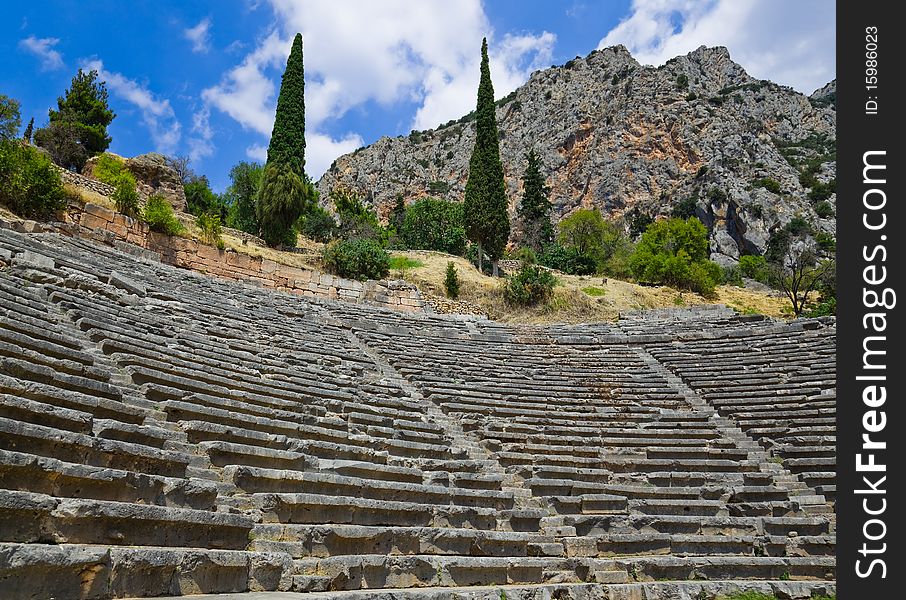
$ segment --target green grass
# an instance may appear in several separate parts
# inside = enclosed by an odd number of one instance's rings
[[[392,270],[402,270],[421,267],[425,264],[421,261],[404,256],[391,256],[389,260],[389,268]]]
[[[589,286],[590,287],[581,288],[583,292],[590,296],[597,297],[602,297],[606,294],[606,290],[604,288]]]

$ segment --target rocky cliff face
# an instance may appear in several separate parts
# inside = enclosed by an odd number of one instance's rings
[[[835,174],[835,115],[832,82],[809,98],[789,88],[751,77],[731,59],[726,48],[701,48],[657,68],[641,66],[624,47],[617,45],[571,61],[565,65],[533,73],[529,81],[497,104],[501,151],[512,213],[519,200],[526,153],[533,148],[542,156],[557,220],[578,208],[597,207],[609,218],[629,224],[635,215],[658,217],[693,211],[711,230],[712,259],[731,264],[742,253],[762,253],[771,234],[798,214],[811,223],[815,231],[833,235],[836,227],[827,205],[815,210],[822,200],[834,208],[836,195],[810,193],[818,184],[831,182]],[[410,202],[427,195],[462,200],[474,136],[474,122],[468,116],[435,129],[395,138],[382,138],[372,145],[338,158],[317,184],[323,199],[338,185],[363,194],[385,215],[399,192]]]

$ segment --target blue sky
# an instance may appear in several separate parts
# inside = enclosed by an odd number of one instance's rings
[[[0,93],[21,100],[23,123],[33,116],[37,127],[46,123],[47,113],[79,67],[97,68],[107,84],[116,118],[109,129],[114,141],[109,150],[127,156],[153,151],[190,156],[195,170],[208,176],[217,191],[226,187],[230,167],[242,160],[262,160],[267,146],[279,82],[294,32],[301,31],[305,39],[307,146],[307,170],[316,179],[337,156],[380,138],[433,127],[474,108],[481,37],[489,37],[492,75],[498,98],[524,82],[532,72],[614,43],[624,43],[642,64],[657,64],[702,45],[727,45],[733,58],[756,77],[769,78],[808,93],[835,77],[835,3],[831,0],[489,0],[237,0],[202,2],[133,0],[127,4],[113,0],[22,2],[5,2],[5,17],[0,25]]]

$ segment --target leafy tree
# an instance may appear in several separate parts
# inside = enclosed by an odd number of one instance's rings
[[[208,180],[205,176],[201,176],[183,186],[187,203],[187,211],[191,214],[197,216],[203,214],[216,215],[222,222],[226,220],[229,210],[226,200],[211,190]]]
[[[225,202],[230,208],[226,221],[228,226],[254,235],[259,233],[259,224],[257,214],[257,199],[264,170],[263,166],[258,163],[241,162],[232,167],[229,174],[231,183],[225,193]]]
[[[105,82],[98,80],[98,73],[95,69],[88,72],[79,69],[78,73],[73,77],[70,88],[65,91],[64,96],[57,99],[58,110],[49,110],[50,124],[65,123],[72,129],[78,142],[89,156],[105,151],[112,140],[107,132],[107,128],[116,115],[108,108],[108,94]]]
[[[0,140],[7,140],[15,138],[17,135],[21,124],[20,109],[20,102],[7,96],[0,94]]]
[[[53,168],[49,159],[39,151],[15,141],[3,140],[0,144],[0,202],[18,215],[28,218],[42,219],[51,217],[54,213],[66,207],[66,198],[59,173]]]
[[[23,138],[26,142],[31,143],[33,135],[34,129],[34,118],[32,117],[29,121],[24,131]]]
[[[680,288],[685,288],[704,294],[711,294],[721,277],[720,267],[708,259],[708,235],[705,226],[696,218],[683,219],[672,218],[668,220],[653,223],[645,232],[630,259],[630,267],[634,276],[641,281],[669,285]]]
[[[676,218],[685,219],[696,216],[697,203],[695,199],[690,197],[681,201],[674,206],[671,212],[671,216]]]
[[[507,202],[502,163],[500,159],[498,133],[496,121],[493,85],[491,81],[486,39],[482,41],[480,74],[476,111],[476,137],[469,165],[469,174],[465,192],[464,206],[465,228],[468,238],[478,245],[479,271],[483,268],[483,254],[487,253],[493,263],[495,276],[497,272],[497,261],[502,255],[510,230],[507,212]]]
[[[558,244],[572,250],[592,263],[597,271],[604,271],[611,259],[629,245],[622,230],[616,225],[605,220],[597,209],[580,209],[560,221],[558,225]]]
[[[299,177],[305,179],[304,165],[305,138],[304,74],[303,57],[303,40],[301,34],[296,33],[282,79],[272,134],[267,155],[267,163],[285,165]]]
[[[641,236],[654,221],[652,216],[635,209],[627,214],[625,218],[629,233],[630,238],[634,240]]]
[[[533,148],[527,155],[527,166],[523,178],[523,196],[517,214],[522,222],[522,226],[524,238],[523,243],[535,250],[540,250],[543,245],[549,243],[553,237],[553,229],[550,218],[551,204],[549,197],[550,190],[545,184],[545,180],[541,170],[540,158]]]
[[[752,255],[744,255],[739,257],[739,268],[742,276],[764,283],[768,281],[767,262],[764,256]]]
[[[460,291],[460,282],[455,265],[452,261],[448,261],[446,268],[445,275],[444,285],[446,296],[452,299],[457,299]]]
[[[316,241],[324,243],[328,242],[333,239],[337,232],[337,226],[336,222],[331,214],[319,205],[314,205],[299,221],[299,230],[305,236]]]
[[[389,223],[397,232],[401,232],[402,230],[406,214],[406,207],[403,195],[400,193],[396,195],[393,207],[390,214]]]
[[[269,164],[265,167],[258,197],[257,214],[262,237],[269,246],[285,245],[295,247],[297,239],[295,225],[300,216],[306,211],[308,200],[312,195],[306,188],[310,185],[285,164]]]
[[[35,144],[47,151],[54,163],[60,166],[71,170],[80,171],[89,157],[89,153],[80,141],[78,128],[72,122],[58,121],[49,123],[47,127],[38,129],[34,135]]]
[[[556,243],[545,245],[538,259],[539,263],[548,267],[568,274],[579,275],[589,275],[597,272],[597,266],[593,259],[587,256],[580,254],[575,248],[562,246]]]
[[[774,287],[782,290],[791,304],[795,316],[800,317],[809,301],[809,296],[818,291],[834,272],[835,268],[833,261],[818,262],[817,257],[805,244],[790,243],[780,261],[769,264],[769,278]]]
[[[344,239],[371,239],[377,241],[382,245],[386,245],[389,233],[380,223],[377,215],[373,208],[364,202],[363,198],[352,191],[344,188],[336,188],[331,191],[330,196],[334,203],[339,220],[338,235]]]
[[[439,251],[461,256],[465,251],[466,239],[463,223],[463,207],[461,203],[431,198],[425,198],[415,202],[406,208],[404,220],[400,235],[407,248]]]

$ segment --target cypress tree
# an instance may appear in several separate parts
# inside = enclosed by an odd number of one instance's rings
[[[476,110],[476,138],[469,165],[469,175],[465,191],[464,208],[464,217],[466,232],[469,239],[478,245],[479,269],[483,268],[483,255],[485,251],[493,262],[495,276],[497,272],[497,261],[501,257],[509,235],[510,227],[507,212],[507,199],[502,165],[499,150],[498,131],[496,121],[493,86],[491,81],[486,38],[482,42],[481,71]]]
[[[522,222],[525,244],[536,250],[540,250],[543,245],[550,242],[553,234],[553,228],[550,220],[551,204],[549,198],[549,189],[545,184],[545,179],[541,172],[540,158],[533,148],[527,155],[527,166],[523,178],[523,196],[518,211],[518,215]]]
[[[32,117],[29,121],[27,125],[23,135],[23,139],[27,142],[31,143],[33,134],[34,126],[34,118]]]
[[[278,164],[287,166],[299,177],[305,178],[304,168],[305,136],[303,41],[301,34],[296,33],[287,62],[286,69],[282,77],[280,91],[277,103],[276,114],[267,156],[267,165]]]
[[[305,146],[303,44],[301,34],[296,33],[281,82],[274,125],[268,151],[268,159],[262,175],[261,187],[258,195],[257,216],[262,238],[270,245],[295,245],[296,235],[296,223],[303,214],[312,208],[315,200],[315,191],[304,170],[304,156]]]

